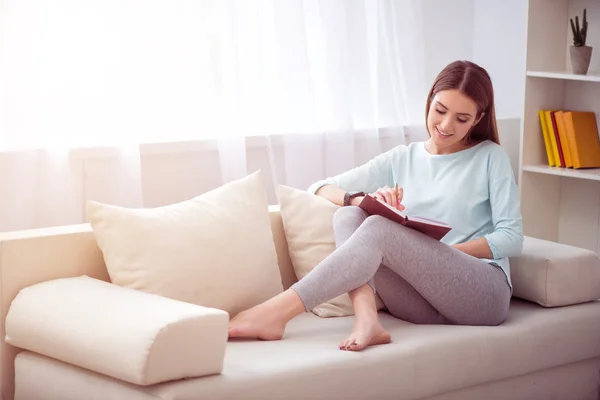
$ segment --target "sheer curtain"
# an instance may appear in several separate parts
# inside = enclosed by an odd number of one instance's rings
[[[120,0],[3,0],[0,12],[0,183],[0,231],[85,222],[85,200],[96,200],[130,207],[157,206],[197,195],[260,168],[265,170],[271,203],[276,201],[274,190],[279,183],[305,189],[311,182],[353,167],[375,155],[407,140],[405,126],[422,124],[427,80],[424,71],[424,51],[413,35],[423,32],[422,2],[383,0],[133,0],[125,2]]]

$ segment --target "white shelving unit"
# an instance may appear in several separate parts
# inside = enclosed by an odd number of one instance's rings
[[[535,77],[555,79],[568,80],[592,82],[600,82],[600,75],[595,75],[591,74],[581,75],[573,74],[572,72],[568,72],[562,71],[563,72],[555,71],[527,71],[527,77]]]
[[[521,131],[521,143],[519,181],[525,235],[578,246],[600,252],[600,169],[580,169],[549,167],[538,115],[539,109],[564,109],[595,112],[600,123],[600,0],[529,0],[527,43],[527,70],[525,78],[525,105]],[[578,14],[581,21],[584,7],[587,9],[588,28],[587,45],[594,47],[588,75],[572,74],[568,48],[572,43],[572,34],[568,19]]]

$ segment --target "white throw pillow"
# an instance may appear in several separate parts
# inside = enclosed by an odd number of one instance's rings
[[[299,280],[308,274],[315,266],[336,249],[333,228],[333,216],[338,206],[323,198],[308,192],[285,186],[279,184],[277,192],[282,218],[290,255],[296,275]],[[346,293],[319,305],[311,311],[321,317],[340,317],[354,314],[350,298]]]
[[[113,283],[121,286],[156,294],[182,301],[227,311],[232,317],[241,311],[260,303],[279,293],[283,290],[270,223],[266,194],[260,171],[230,183],[192,199],[162,207],[133,209],[93,202],[87,203],[87,213],[98,244],[103,253],[108,272]]]

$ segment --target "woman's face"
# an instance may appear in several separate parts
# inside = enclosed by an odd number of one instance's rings
[[[461,150],[465,148],[465,141],[463,140],[467,135],[472,127],[482,118],[477,116],[477,105],[473,100],[457,90],[445,90],[437,93],[432,100],[427,118],[427,127],[434,145],[438,153],[448,153]]]

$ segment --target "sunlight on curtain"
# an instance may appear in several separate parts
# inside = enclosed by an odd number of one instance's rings
[[[2,16],[2,63],[3,85],[6,92],[1,117],[3,131],[10,134],[0,137],[0,148],[46,147],[50,145],[66,147],[115,145],[196,137],[210,124],[214,106],[211,99],[215,97],[214,73],[202,20],[203,5],[201,1],[114,0],[92,1],[70,0],[6,0]]]
[[[4,0],[0,21],[0,161],[3,186],[0,199],[0,230],[73,223],[85,220],[84,201],[90,199],[128,206],[156,204],[145,188],[159,186],[143,177],[145,164],[138,146],[149,143],[214,141],[216,148],[194,153],[208,163],[215,151],[219,154],[213,166],[195,172],[197,181],[209,181],[202,174],[218,174],[221,184],[246,175],[254,165],[247,155],[252,136],[264,138],[272,183],[304,188],[314,181],[353,167],[387,148],[382,142],[403,143],[403,126],[412,120],[421,122],[425,95],[422,48],[409,37],[422,28],[419,2],[405,0],[139,0]],[[190,154],[185,143],[181,153]]]
[[[414,2],[338,0],[270,1],[230,1],[214,0],[209,3],[210,17],[209,37],[215,48],[215,59],[220,100],[226,105],[224,114],[238,117],[226,119],[223,129],[234,136],[283,134],[285,153],[285,183],[297,187],[306,187],[319,176],[331,175],[356,166],[355,146],[358,141],[369,139],[374,143],[372,156],[384,150],[379,145],[381,128],[395,129],[399,138],[403,137],[402,127],[409,119],[408,91],[413,89],[412,96],[420,106],[418,116],[420,122],[425,95],[420,77],[425,75],[417,72],[410,87],[403,81],[402,68],[407,75],[420,62],[417,46],[414,41],[398,39],[398,35],[414,34],[421,26],[413,20],[420,15]],[[242,145],[234,144],[238,156],[229,158],[228,169],[238,171],[233,175],[240,176],[246,172]],[[408,50],[417,52],[412,60],[406,60]],[[411,22],[399,27],[398,22]]]

